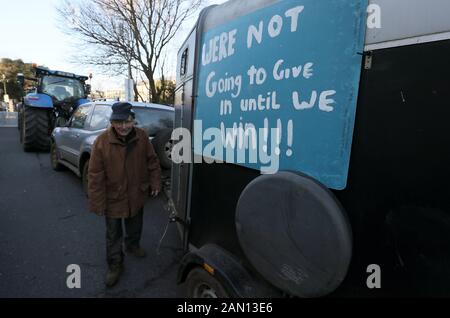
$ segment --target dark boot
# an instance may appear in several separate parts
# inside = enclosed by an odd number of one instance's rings
[[[110,266],[109,267],[106,277],[105,283],[107,287],[113,287],[118,282],[123,270],[123,265],[121,264],[114,264]]]
[[[146,252],[140,247],[133,247],[129,248],[126,248],[126,252],[133,255],[134,256],[139,258],[143,258],[146,257]]]
[[[135,257],[142,258],[146,256],[145,251],[140,247],[140,241],[142,232],[143,222],[143,208],[137,214],[137,215],[131,218],[125,218],[125,225],[127,236],[126,234],[125,240],[126,252],[135,256]]]

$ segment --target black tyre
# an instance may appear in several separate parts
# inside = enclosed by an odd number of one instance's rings
[[[161,167],[166,169],[170,169],[172,164],[171,155],[172,150],[173,146],[173,140],[171,139],[172,129],[164,129],[159,132],[152,141],[154,147],[159,159]]]
[[[189,298],[229,298],[229,295],[226,291],[222,284],[213,276],[200,267],[196,267],[190,271],[186,279],[185,286],[186,284],[186,293]]]
[[[23,107],[22,130],[22,142],[24,151],[29,151],[33,150],[42,151],[48,151],[50,147],[50,138],[49,134],[50,128],[49,111],[45,109],[41,109],[29,107]]]
[[[64,170],[64,166],[58,162],[59,158],[58,151],[56,144],[53,142],[51,142],[50,153],[51,165],[54,171],[60,171]]]
[[[345,278],[350,265],[352,254],[352,235],[351,226],[346,213],[339,201],[327,187],[310,177],[297,173],[281,171],[275,174],[266,174],[253,179],[242,192],[237,203],[235,218],[237,236],[245,256],[262,277],[280,290],[297,297],[320,297],[330,294],[338,288]],[[264,238],[269,238],[269,245]]]
[[[89,159],[87,159],[83,165],[82,174],[82,184],[84,193],[88,196],[88,177],[89,163]]]

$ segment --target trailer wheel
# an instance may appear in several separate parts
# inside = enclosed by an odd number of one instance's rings
[[[48,110],[29,107],[23,107],[22,128],[22,134],[21,134],[24,152],[25,150],[27,152],[33,149],[40,151],[48,151],[50,147],[49,124]]]
[[[189,298],[228,298],[229,296],[222,284],[218,280],[203,269],[199,267],[195,267],[195,268],[191,270],[186,279],[186,293]]]

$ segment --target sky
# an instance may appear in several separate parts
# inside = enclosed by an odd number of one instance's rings
[[[46,66],[52,69],[70,72],[82,75],[93,74],[92,85],[94,89],[120,89],[125,79],[121,77],[112,78],[103,74],[89,66],[83,67],[71,63],[73,52],[76,48],[72,39],[58,28],[58,17],[56,9],[61,0],[0,0],[0,58],[22,59],[25,63],[35,63]],[[171,64],[172,73],[175,69],[177,48],[175,42],[170,48],[167,64]],[[191,19],[180,32],[180,37],[184,38],[192,28],[196,19]],[[218,4],[227,0],[209,0],[209,4]]]

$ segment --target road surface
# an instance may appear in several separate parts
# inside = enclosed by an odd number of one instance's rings
[[[182,297],[181,290],[176,284],[176,273],[182,252],[180,239],[175,224],[171,223],[158,251],[158,245],[167,224],[167,213],[164,209],[164,200],[160,197],[148,201],[145,207],[144,230],[141,244],[148,254],[145,259],[136,259],[131,256],[125,256],[125,271],[118,285],[110,289],[105,289],[104,280],[106,269],[105,232],[104,219],[87,211],[87,199],[82,190],[81,181],[70,171],[57,172],[52,170],[48,153],[24,153],[21,147],[17,128],[0,128],[0,297]],[[70,264],[80,265],[81,275],[81,288],[69,289],[65,283],[69,275],[66,270]]]

